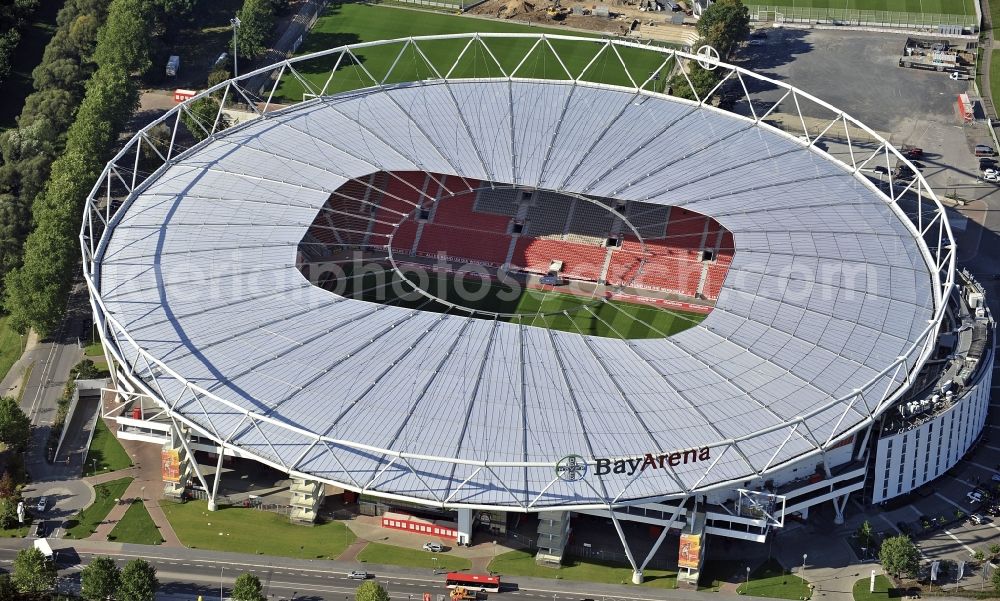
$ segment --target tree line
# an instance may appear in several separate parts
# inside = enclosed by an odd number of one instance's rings
[[[22,32],[38,5],[38,0],[15,0],[4,10],[0,12],[0,85],[7,78],[13,65],[13,57],[21,38]]]
[[[750,34],[750,17],[748,8],[739,0],[718,0],[704,10],[696,25],[697,31],[700,37],[699,44],[706,44],[717,50],[722,60],[726,60]],[[693,100],[698,99],[703,100],[719,81],[718,70],[703,69],[696,61],[688,64],[687,79],[682,72],[677,74],[669,81],[672,95]]]

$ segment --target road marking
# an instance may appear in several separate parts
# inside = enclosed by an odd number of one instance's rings
[[[990,472],[996,473],[996,469],[979,463],[971,460],[967,460],[967,463],[972,465],[983,469]],[[999,448],[995,450],[1000,450]]]
[[[948,530],[944,530],[943,532],[968,551],[971,555],[975,555],[975,551],[970,547],[964,543]]]

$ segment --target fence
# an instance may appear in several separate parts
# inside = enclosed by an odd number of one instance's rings
[[[916,29],[937,28],[941,26],[958,26],[974,30],[978,29],[977,15],[959,14],[943,14],[851,9],[761,5],[749,5],[751,17],[753,21],[772,21],[778,23],[811,23],[854,26],[869,26],[893,28]]]

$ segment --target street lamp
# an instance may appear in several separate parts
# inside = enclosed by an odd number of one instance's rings
[[[220,569],[220,601],[224,601],[223,582],[223,576],[225,567],[223,565]]]
[[[241,21],[238,16],[231,19],[230,22],[233,29],[233,76],[238,77],[237,45],[237,34],[238,30],[241,25]]]
[[[805,578],[805,572],[806,566],[807,554],[803,553],[802,559],[803,557],[802,571],[801,569],[803,581]]]
[[[746,566],[746,584],[747,592],[749,589],[749,578],[751,570],[749,566]]]

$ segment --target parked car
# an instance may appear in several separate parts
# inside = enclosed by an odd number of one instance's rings
[[[443,547],[440,543],[434,542],[426,542],[423,546],[424,550],[432,552],[439,552],[443,551]]]
[[[889,171],[888,170],[885,166],[879,165],[877,165],[872,168],[873,173],[874,172],[883,175],[888,175]]]
[[[993,474],[991,478],[993,482],[1000,482],[1000,473],[996,474]]]
[[[43,496],[38,499],[36,503],[35,508],[37,512],[44,512],[46,509],[48,504],[48,500],[46,496]]]
[[[994,156],[995,152],[992,147],[984,144],[977,144],[974,149],[974,153],[977,157],[988,156]]]
[[[992,158],[985,157],[979,159],[979,163],[980,169],[992,168],[996,168],[998,163],[996,159]]]
[[[996,173],[991,173],[993,174],[985,174],[983,177],[984,180],[990,182],[1000,182],[1000,174]]]
[[[995,176],[1000,174],[1000,171],[992,167],[988,167],[983,169],[982,173],[984,177],[989,176]]]
[[[923,156],[923,152],[922,148],[907,145],[903,145],[901,149],[903,156],[909,159],[915,159],[919,158]]]
[[[986,521],[986,518],[982,515],[978,513],[974,513],[969,516],[969,518],[972,523],[977,525],[982,524]]]
[[[39,521],[36,526],[35,536],[39,538],[44,538],[48,535],[49,531],[48,524],[43,521]]]
[[[360,580],[366,580],[374,576],[366,571],[350,571],[347,576],[349,579]]]

